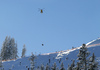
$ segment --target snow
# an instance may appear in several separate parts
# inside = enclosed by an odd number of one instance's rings
[[[57,66],[59,69],[62,61],[64,64],[65,69],[67,69],[69,63],[69,66],[71,64],[73,59],[74,59],[76,63],[77,61],[77,55],[79,51],[79,48],[82,46],[72,49],[58,52],[48,53],[43,54],[35,56],[37,57],[35,60],[35,68],[37,68],[37,67],[42,65],[40,64],[44,64],[45,67],[47,63],[48,63],[50,67],[54,64],[55,61]],[[4,70],[10,70],[8,69],[15,70],[28,70],[29,67],[30,69],[30,65],[29,56],[27,57],[20,58],[16,60],[13,60],[3,61],[3,64]],[[100,62],[100,54],[98,53],[100,50],[100,38],[97,39],[92,41],[86,44],[87,46],[88,48],[89,46],[88,50],[91,54],[90,53],[90,57],[94,51],[94,53],[98,62]],[[50,62],[49,64],[49,60],[50,58]],[[61,61],[59,64],[60,59]],[[67,58],[69,59],[66,59]]]

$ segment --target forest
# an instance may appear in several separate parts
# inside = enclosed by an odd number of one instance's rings
[[[73,58],[72,63],[71,65],[65,65],[68,66],[67,70],[99,70],[100,67],[99,62],[97,62],[95,58],[96,58],[95,54],[93,53],[92,52],[92,56],[89,57],[90,53],[87,48],[86,45],[87,44],[82,44],[82,46],[79,50],[79,54],[78,52],[77,57],[78,62],[76,64],[74,59]],[[2,61],[13,60],[15,59],[16,61],[18,57],[19,59],[18,55],[17,42],[16,44],[14,38],[9,38],[11,37],[6,36],[5,41],[3,43],[2,48],[0,54],[0,66],[1,70],[6,70],[3,68],[3,64]],[[27,70],[62,70],[66,70],[64,67],[63,61],[62,63],[60,58],[59,64],[61,61],[61,64],[60,69],[58,68],[56,63],[54,61],[54,63],[51,68],[47,62],[47,65],[45,66],[42,64],[36,68],[35,65],[35,61],[34,60],[38,57],[36,55],[32,54],[29,58],[30,64],[30,68],[27,68]],[[21,58],[25,57],[26,50],[25,45],[23,45],[22,54]],[[49,64],[51,61],[51,59],[49,59]],[[21,65],[21,62],[20,63]]]

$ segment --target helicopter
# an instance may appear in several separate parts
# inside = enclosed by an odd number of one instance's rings
[[[43,9],[41,9],[39,8],[40,13],[42,14],[43,12],[44,7]]]
[[[43,13],[43,9],[42,10],[41,8],[40,13]]]

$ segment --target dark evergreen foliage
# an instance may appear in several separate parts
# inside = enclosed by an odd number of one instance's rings
[[[89,59],[89,70],[99,70],[98,66],[98,62],[95,61],[95,57],[94,52],[93,54]]]
[[[90,54],[87,50],[87,48],[85,44],[83,44],[79,51],[79,52],[78,56],[77,54],[79,62],[78,65],[79,63],[79,68],[82,69],[87,70],[87,62],[88,64],[87,58],[89,55]]]
[[[44,70],[44,65],[42,63],[41,68],[41,70]]]
[[[73,70],[73,69],[75,65],[74,61],[75,63],[75,61],[74,59],[71,65],[72,66],[68,66],[68,70]]]
[[[68,70],[99,70],[98,66],[98,62],[95,62],[95,56],[93,52],[93,54],[89,59],[87,58],[89,55],[90,54],[87,50],[87,48],[85,44],[83,44],[81,48],[80,47],[79,52],[77,56],[78,56],[79,63],[78,61],[76,66],[74,63],[74,60],[73,63],[72,62],[71,66],[68,66]]]
[[[45,70],[49,70],[50,69],[48,63],[47,64]]]
[[[54,70],[58,69],[57,68],[57,67],[56,63],[54,63],[51,69]]]
[[[61,64],[61,69],[59,70],[65,70],[63,62]]]
[[[25,45],[24,43],[22,51],[22,56],[20,57],[25,57],[26,50]]]
[[[33,53],[32,54],[29,59],[31,64],[30,68],[32,69],[30,70],[33,70],[35,66],[34,64],[35,64],[34,60],[36,57]]]
[[[18,54],[17,47],[17,42],[16,44],[14,38],[11,38],[7,36],[8,37],[6,37],[1,50],[1,54],[2,60],[15,59],[18,57],[17,52]]]

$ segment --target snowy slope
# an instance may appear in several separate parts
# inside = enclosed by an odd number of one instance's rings
[[[61,63],[62,61],[64,64],[65,69],[67,69],[69,63],[69,66],[71,64],[73,59],[74,59],[76,63],[77,61],[77,55],[79,52],[79,48],[82,46],[72,49],[59,52],[51,53],[49,53],[38,55],[36,59],[35,60],[35,68],[36,68],[42,64],[44,64],[45,67],[47,63],[48,63],[50,67],[51,67],[54,62],[56,62],[58,68],[60,68]],[[30,69],[30,61],[27,59],[30,57],[23,57],[25,58],[20,58],[14,61],[9,61],[3,62],[4,69],[7,70],[11,69],[12,70],[28,70],[29,67]],[[97,61],[99,61],[100,63],[100,53],[99,55],[100,48],[100,38],[97,39],[92,41],[86,44],[88,48],[88,50],[91,54],[90,53],[90,57],[94,51],[94,53],[95,54]],[[49,64],[49,60],[50,58],[50,62]],[[61,62],[60,61],[61,59]]]

